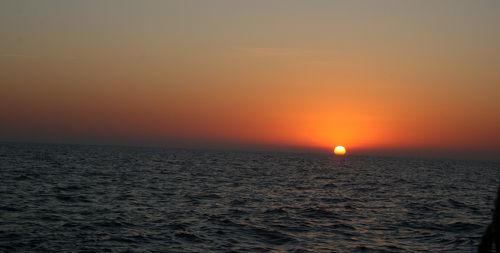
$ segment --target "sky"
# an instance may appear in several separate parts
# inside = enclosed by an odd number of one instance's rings
[[[307,1],[289,0],[138,1],[126,0],[96,1],[19,0],[15,1],[0,1],[0,141],[47,141],[60,142],[146,144],[182,147],[222,147],[237,148],[266,147],[329,150],[336,145],[344,145],[350,153],[433,154],[494,158],[500,155],[500,4],[495,0],[475,1],[453,0],[428,1],[384,0]]]

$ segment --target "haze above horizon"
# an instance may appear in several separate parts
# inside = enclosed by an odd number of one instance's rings
[[[3,1],[0,6],[0,141],[35,141],[116,143],[216,147],[294,147],[329,150],[340,144],[355,152],[426,154],[440,153],[449,155],[493,158],[500,157],[500,70],[500,6],[494,1],[445,0],[441,1],[404,1],[392,0],[370,1],[243,1],[227,0],[205,1],[60,1]]]

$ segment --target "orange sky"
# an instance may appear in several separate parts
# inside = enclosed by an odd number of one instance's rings
[[[328,1],[287,1],[286,5],[271,1],[136,1],[26,2],[14,1],[0,4],[0,140],[92,141],[189,146],[283,146],[329,149],[334,145],[343,145],[352,150],[438,150],[451,153],[500,154],[500,101],[500,7],[493,1]]]

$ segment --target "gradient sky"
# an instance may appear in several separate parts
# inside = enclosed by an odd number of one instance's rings
[[[339,144],[353,151],[429,153],[464,154],[492,158],[500,156],[500,4],[495,0],[477,1],[459,0],[423,1],[388,0],[370,1],[217,0],[141,1],[124,0],[106,1],[28,1],[0,1],[0,140],[142,143],[179,146],[248,147],[266,146],[315,148],[326,149]]]

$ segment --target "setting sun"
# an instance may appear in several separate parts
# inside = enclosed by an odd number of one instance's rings
[[[345,147],[341,146],[336,146],[334,149],[334,154],[337,155],[344,155],[346,154],[346,150]]]

